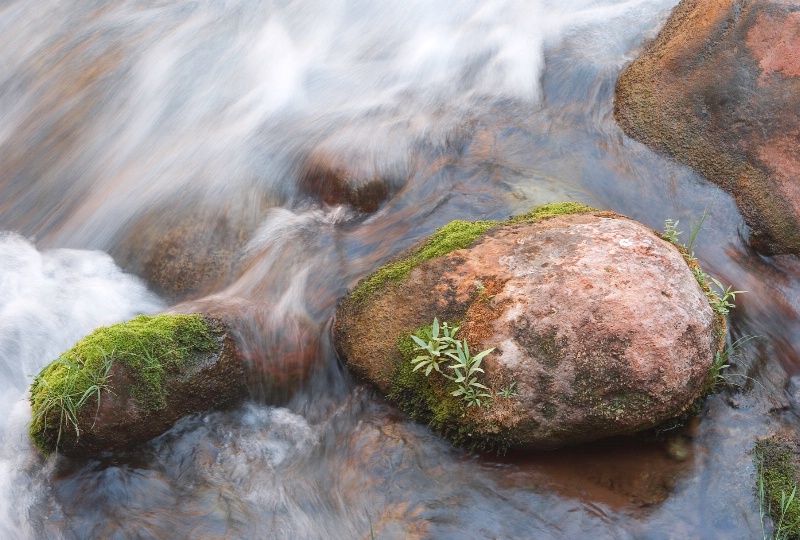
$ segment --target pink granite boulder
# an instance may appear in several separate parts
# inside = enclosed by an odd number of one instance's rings
[[[368,296],[356,289],[339,307],[335,327],[336,350],[353,373],[371,382],[414,417],[423,420],[458,443],[477,448],[523,448],[546,449],[647,429],[684,413],[703,391],[716,353],[721,347],[726,322],[711,309],[707,296],[680,250],[640,223],[609,212],[582,212],[517,223],[501,223],[489,228],[467,247],[416,264],[405,277],[389,279],[375,288],[375,282],[365,281],[373,289]],[[466,406],[462,399],[452,397],[453,383],[433,372],[428,376],[412,370],[410,360],[419,354],[408,336],[431,323],[435,317],[461,325],[457,338],[466,340],[474,354],[494,346],[495,351],[484,358],[481,380],[488,388],[491,406]],[[425,245],[406,252],[395,264],[414,259]],[[451,233],[447,226],[437,236]]]

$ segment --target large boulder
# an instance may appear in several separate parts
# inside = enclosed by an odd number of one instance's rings
[[[129,449],[163,433],[179,419],[188,414],[235,403],[244,394],[245,368],[226,327],[219,320],[196,315],[174,315],[140,316],[130,321],[97,329],[42,370],[32,383],[30,395],[33,415],[29,431],[36,445],[46,454],[56,451],[71,456],[91,456],[100,452]]]
[[[566,204],[543,207],[509,222],[454,222],[363,281],[339,306],[334,327],[336,350],[352,372],[373,384],[414,418],[420,419],[462,445],[478,449],[547,449],[650,428],[684,413],[704,391],[715,355],[723,343],[725,319],[715,312],[682,252],[644,226],[620,215]],[[473,355],[492,347],[496,349],[484,358],[478,378],[491,397],[479,406],[469,406],[462,396],[452,396],[459,386],[434,371],[413,370],[412,359],[422,354],[410,336],[414,334],[423,339],[434,318],[461,326],[455,338],[467,341]]]
[[[800,1],[683,0],[675,9],[660,34],[620,76],[616,90],[615,117],[628,135],[692,167],[733,195],[751,231],[750,242],[763,253],[800,253],[800,116],[796,112],[800,99]]]

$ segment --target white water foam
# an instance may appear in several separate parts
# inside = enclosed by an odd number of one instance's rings
[[[7,412],[0,417],[0,537],[11,538],[34,536],[25,515],[30,505],[46,491],[43,482],[50,472],[31,445],[27,433],[30,411],[26,396],[28,386],[37,372],[79,339],[97,327],[129,319],[138,314],[157,312],[165,306],[136,278],[121,272],[106,253],[63,249],[40,252],[26,239],[11,233],[0,233],[0,370],[0,407]]]
[[[77,2],[68,10],[63,0],[30,3],[17,0],[0,10],[0,47],[0,74],[0,109],[5,113],[0,132],[0,159],[7,155],[11,176],[32,176],[39,185],[70,186],[70,209],[58,242],[83,247],[108,248],[126,221],[157,200],[192,190],[214,199],[254,186],[279,198],[293,195],[293,162],[317,145],[345,155],[358,154],[381,170],[403,168],[412,147],[420,141],[442,143],[451,131],[498,99],[539,106],[545,50],[569,36],[586,36],[572,44],[596,60],[619,62],[619,27],[658,17],[674,0],[582,0],[566,3],[554,0],[458,0],[438,3],[427,0],[361,0],[242,2],[114,2],[95,12],[91,4]],[[46,220],[61,208],[54,199]]]

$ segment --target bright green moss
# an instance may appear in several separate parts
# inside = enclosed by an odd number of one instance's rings
[[[397,282],[403,280],[412,270],[425,261],[439,257],[460,249],[464,249],[490,229],[499,225],[514,224],[533,222],[546,218],[561,215],[594,211],[593,208],[577,203],[554,203],[540,206],[528,212],[511,218],[505,221],[497,221],[489,220],[472,222],[459,220],[452,221],[437,231],[419,248],[414,251],[406,258],[385,265],[363,280],[350,295],[350,300],[357,303],[361,302],[380,289],[388,282]]]
[[[106,389],[106,378],[111,366],[116,362],[127,366],[126,373],[133,379],[132,394],[144,410],[160,410],[166,406],[166,391],[163,384],[165,372],[180,368],[194,353],[213,350],[218,346],[212,330],[201,315],[158,315],[153,317],[139,316],[127,322],[100,328],[84,338],[42,370],[31,385],[30,394],[33,416],[30,427],[30,434],[45,453],[55,450],[45,432],[49,428],[58,430],[60,439],[64,428],[78,436],[78,411],[92,395],[99,395],[100,390]]]
[[[361,302],[390,281],[401,281],[417,266],[426,261],[446,254],[456,250],[465,248],[489,229],[499,223],[495,221],[483,221],[471,222],[455,220],[440,229],[421,246],[405,259],[385,265],[365,279],[360,284],[350,295],[352,301]]]
[[[506,224],[511,224],[528,223],[555,216],[596,211],[596,209],[579,203],[566,202],[541,205],[528,212],[514,216],[503,223]]]
[[[800,474],[797,464],[796,450],[790,442],[773,438],[767,438],[756,441],[756,445],[753,451],[753,459],[757,474],[757,493],[761,510],[772,518],[775,529],[775,538],[800,539],[800,495],[797,491]],[[794,492],[794,498],[789,500]]]

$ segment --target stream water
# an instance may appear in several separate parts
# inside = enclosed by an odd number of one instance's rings
[[[0,10],[0,240],[0,538],[397,538],[613,538],[617,539],[752,538],[762,534],[750,455],[754,437],[798,430],[795,374],[798,370],[800,266],[794,257],[763,258],[747,247],[747,230],[730,198],[700,177],[624,136],[612,117],[613,89],[618,72],[661,27],[676,0],[326,0],[73,0],[1,0]],[[666,218],[679,219],[684,228],[711,208],[694,249],[707,272],[749,293],[740,296],[730,322],[732,337],[758,336],[740,350],[731,370],[729,389],[709,398],[688,431],[653,443],[620,440],[554,452],[500,457],[471,455],[452,446],[349,378],[331,347],[330,324],[337,300],[365,274],[451,219],[502,218],[544,203],[569,199],[626,214],[660,231]],[[157,244],[176,230],[194,230],[217,242],[220,228],[231,232],[224,275],[192,299],[202,305],[242,306],[239,329],[256,368],[288,350],[312,351],[316,367],[311,379],[292,392],[256,375],[244,403],[234,410],[192,416],[138,451],[86,461],[41,457],[27,440],[27,387],[38,370],[97,326],[169,309],[176,301],[135,276]],[[302,163],[312,155],[334,156],[349,166],[387,179],[392,197],[373,215],[320,203],[297,187]]]

